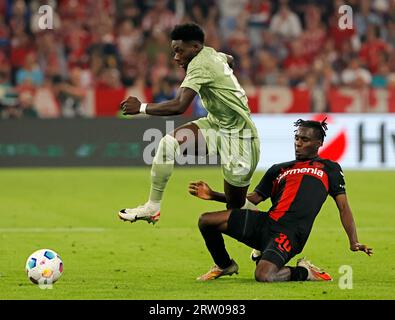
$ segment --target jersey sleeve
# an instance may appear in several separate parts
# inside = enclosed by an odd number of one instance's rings
[[[344,194],[346,193],[345,184],[344,174],[343,174],[341,166],[337,163],[334,163],[328,175],[329,177],[329,194],[333,197],[337,196],[339,194]]]
[[[193,66],[187,73],[185,78],[180,87],[187,87],[193,90],[198,93],[200,90],[202,85],[208,84],[209,83],[213,81],[213,77],[211,75],[209,71],[200,66]]]
[[[223,62],[228,63],[228,59],[226,54],[222,52],[218,52],[218,54],[223,61]]]
[[[273,167],[270,167],[254,190],[254,191],[263,196],[267,198],[269,198],[271,195],[273,184],[274,179],[275,181],[277,170],[275,165],[271,166]]]

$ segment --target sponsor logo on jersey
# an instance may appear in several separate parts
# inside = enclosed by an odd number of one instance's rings
[[[302,174],[310,174],[315,175],[321,178],[323,177],[324,173],[324,171],[317,168],[296,168],[292,169],[289,169],[284,172],[281,174],[276,178],[279,183],[281,179],[289,175]]]

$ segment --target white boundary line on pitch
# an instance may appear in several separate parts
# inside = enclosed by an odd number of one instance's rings
[[[103,232],[109,229],[101,228],[96,228],[82,227],[80,228],[0,228],[0,233],[67,233],[71,232],[76,233],[88,233]]]

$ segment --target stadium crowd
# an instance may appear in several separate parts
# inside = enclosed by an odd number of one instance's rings
[[[263,0],[96,0],[0,0],[0,118],[39,117],[33,102],[34,91],[41,87],[49,87],[63,111],[61,116],[80,116],[78,107],[89,89],[106,89],[141,85],[152,90],[152,99],[156,102],[173,97],[176,88],[184,76],[184,71],[173,62],[170,46],[169,33],[176,24],[193,21],[201,25],[206,33],[206,45],[235,56],[235,73],[242,86],[285,86],[293,88],[307,88],[315,99],[321,99],[326,90],[334,86],[389,88],[395,87],[395,0],[315,0],[281,0],[277,1]],[[338,9],[343,3],[353,7],[353,29],[340,30]],[[53,8],[53,30],[40,30],[38,22],[40,18],[39,7],[48,4]]]

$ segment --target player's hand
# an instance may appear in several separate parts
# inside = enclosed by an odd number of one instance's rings
[[[372,248],[369,248],[365,245],[359,243],[355,243],[351,245],[350,248],[353,251],[362,251],[366,253],[367,255],[371,256],[373,253]]]
[[[141,102],[135,97],[131,96],[128,97],[128,98],[124,100],[120,103],[120,107],[123,113],[123,115],[134,115],[139,113],[140,111]]]
[[[206,183],[202,181],[197,181],[199,182],[190,182],[189,186],[189,190],[188,190],[191,195],[195,196],[204,200],[211,200],[212,198],[212,190],[207,183]]]

